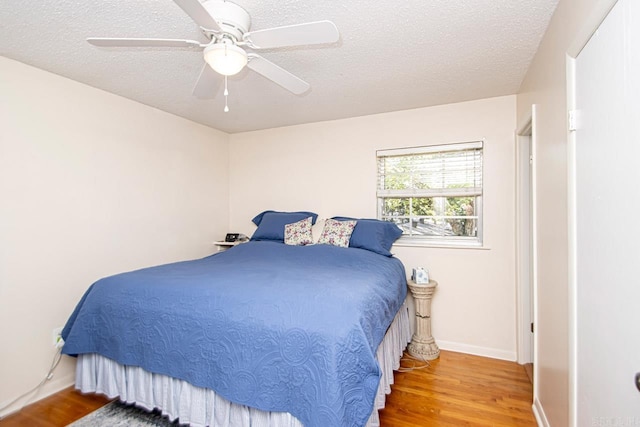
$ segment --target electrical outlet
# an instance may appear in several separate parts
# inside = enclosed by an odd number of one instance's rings
[[[59,347],[60,345],[63,341],[61,335],[61,334],[63,327],[57,327],[53,329],[52,334],[52,345],[55,347]]]

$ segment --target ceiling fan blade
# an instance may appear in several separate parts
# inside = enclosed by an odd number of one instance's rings
[[[255,31],[246,33],[243,38],[252,47],[257,49],[317,44],[332,43],[339,41],[339,33],[334,23],[330,21],[321,21],[273,28]]]
[[[101,47],[203,47],[199,42],[192,40],[170,39],[140,38],[87,38],[87,41],[91,44]]]
[[[310,86],[309,84],[287,71],[273,63],[256,54],[248,54],[249,62],[247,63],[247,67],[295,94],[301,94],[309,90]]]
[[[189,15],[196,24],[205,29],[217,32],[222,31],[219,25],[216,21],[209,13],[199,0],[174,0],[177,5],[188,15]]]
[[[202,69],[199,77],[193,89],[193,95],[202,99],[211,98],[215,97],[221,80],[219,75],[206,63],[205,63]]]

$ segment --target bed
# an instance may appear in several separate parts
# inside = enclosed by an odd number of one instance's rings
[[[406,304],[407,290],[404,265],[388,252],[390,236],[377,252],[372,233],[381,227],[375,220],[354,220],[342,218],[331,220],[339,229],[349,222],[346,244],[340,229],[319,244],[308,244],[309,233],[289,226],[304,221],[308,230],[315,218],[304,213],[282,219],[282,213],[268,211],[253,219],[259,225],[251,241],[205,258],[148,268],[107,277],[93,284],[79,302],[63,330],[63,353],[78,357],[76,387],[86,392],[99,392],[149,409],[158,408],[171,419],[197,426],[373,426],[379,424],[377,410],[384,405],[384,394],[389,392],[398,361],[410,337]],[[272,228],[271,216],[278,216],[277,226]],[[275,235],[264,238],[264,232],[275,230]],[[323,236],[332,232],[325,223]]]

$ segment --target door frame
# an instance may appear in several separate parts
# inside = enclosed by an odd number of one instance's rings
[[[577,314],[577,237],[576,220],[577,216],[576,193],[576,140],[575,133],[567,125],[567,191],[568,211],[567,215],[568,249],[569,327],[569,427],[577,427],[578,414],[577,395],[578,368],[577,363],[577,334],[578,323]],[[576,111],[576,60],[580,53],[603,22],[618,0],[601,0],[596,3],[568,49],[566,55],[566,87],[567,123],[571,112]],[[579,125],[579,115],[574,114],[575,124]]]
[[[518,346],[517,351],[518,363],[534,363],[533,379],[534,399],[536,394],[537,384],[536,364],[537,360],[537,335],[535,327],[537,318],[537,214],[537,180],[536,155],[537,151],[536,136],[536,107],[534,103],[516,130],[516,199],[516,263],[517,303],[517,328]],[[521,166],[521,157],[531,152],[531,160],[530,167],[525,170]],[[529,198],[530,205],[526,212],[522,208],[523,197]],[[528,174],[525,180],[529,181],[528,190],[522,191],[524,173]],[[530,323],[534,323],[533,344],[530,339]],[[529,168],[532,172],[529,178]]]

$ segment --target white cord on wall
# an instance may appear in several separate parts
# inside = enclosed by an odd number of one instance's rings
[[[55,370],[60,362],[62,358],[62,345],[57,345],[57,349],[52,360],[50,367],[46,375],[39,384],[34,387],[28,391],[19,396],[7,404],[0,408],[0,413],[29,395],[29,399],[25,400],[24,402],[17,411],[10,413],[12,414],[21,411],[30,401],[33,396],[32,395],[40,389],[45,383],[53,378],[53,374]],[[10,414],[4,416],[0,416],[0,420],[4,418]]]

